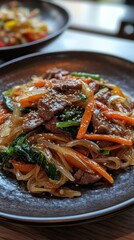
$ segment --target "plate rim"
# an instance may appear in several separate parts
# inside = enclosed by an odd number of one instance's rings
[[[38,223],[59,223],[63,222],[63,223],[76,221],[79,222],[77,221],[96,219],[94,218],[102,217],[109,214],[114,213],[121,210],[134,204],[134,197],[132,197],[132,198],[120,203],[110,207],[99,210],[94,211],[86,213],[73,215],[68,216],[52,217],[34,217],[22,216],[13,214],[9,214],[2,212],[0,212],[0,217],[15,221],[23,222]]]
[[[94,211],[84,213],[80,214],[66,216],[52,217],[34,217],[24,216],[13,214],[9,214],[4,212],[0,212],[0,218],[2,218],[14,221],[34,223],[44,223],[51,224],[55,223],[59,224],[63,222],[63,224],[65,223],[69,223],[74,221],[77,222],[87,220],[97,219],[98,217],[102,217],[108,215],[112,213],[116,213],[117,211],[122,210],[134,204],[134,197],[131,197],[131,198],[118,204],[109,207]],[[68,51],[64,51],[46,52],[48,53],[40,52],[30,54],[13,59],[7,62],[0,65],[1,69],[11,65],[18,62],[18,63],[26,59],[29,59],[34,57],[54,55],[62,55],[64,54],[69,55],[73,53],[88,54],[100,55],[106,57],[110,57],[114,59],[123,61],[127,63],[133,64],[133,61],[128,60],[114,55],[102,53],[103,52],[88,51],[84,51],[74,50],[76,51],[70,50],[66,50]]]
[[[42,55],[46,56],[51,54],[53,55],[68,54],[68,55],[73,53],[86,54],[100,55],[106,57],[110,57],[117,60],[123,61],[130,64],[134,64],[134,61],[130,60],[129,60],[126,58],[120,57],[116,55],[112,54],[105,53],[100,51],[94,51],[78,50],[64,50],[60,51],[52,51],[42,52],[42,51],[40,52],[32,53],[21,56],[14,59],[9,60],[1,64],[0,65],[0,69],[1,69],[7,66],[21,61],[24,60],[35,57],[44,56]]]

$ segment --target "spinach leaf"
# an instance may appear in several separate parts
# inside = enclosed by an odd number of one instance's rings
[[[60,172],[58,171],[57,170],[53,162],[48,162],[44,154],[40,151],[35,148],[36,147],[31,146],[27,139],[29,135],[28,133],[27,135],[21,134],[11,143],[6,151],[0,151],[0,158],[2,161],[2,166],[6,164],[9,160],[10,159],[22,160],[28,163],[38,164],[40,166],[45,169],[46,173],[47,173],[48,177],[54,180],[59,180],[60,178]]]
[[[6,91],[3,93],[3,101],[5,105],[7,108],[8,109],[11,111],[13,111],[14,107],[11,95],[12,90],[11,89]]]
[[[3,102],[7,109],[8,109],[13,112],[14,108],[14,106],[11,94],[12,92],[12,90],[10,89],[4,92],[3,93]],[[30,110],[31,109],[27,107],[25,108],[20,108],[20,111],[23,113],[28,113]]]

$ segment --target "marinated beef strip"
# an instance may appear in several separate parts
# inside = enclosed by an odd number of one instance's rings
[[[54,117],[54,115],[63,110],[66,106],[71,105],[71,102],[67,99],[66,95],[63,95],[56,92],[51,92],[51,94],[50,94],[45,97],[40,99],[38,103],[38,110],[40,117],[42,117],[45,123],[47,122]]]
[[[47,122],[54,117],[57,113],[61,111],[67,106],[73,105],[72,104],[72,103],[79,100],[79,91],[81,90],[82,86],[81,81],[69,80],[61,81],[63,80],[54,79],[48,80],[51,81],[53,85],[53,89],[49,89],[48,93],[45,97],[40,99],[38,103],[38,109],[39,115],[43,118],[44,122]]]
[[[95,100],[97,100],[106,105],[107,105],[108,101],[111,96],[111,91],[108,89],[107,88],[103,89],[103,90],[98,92],[95,96]]]
[[[43,118],[41,118],[37,111],[32,111],[28,113],[29,114],[24,115],[23,120],[22,128],[24,132],[30,131],[36,128],[37,127],[38,127],[42,124],[43,124],[44,121]]]
[[[56,134],[64,133],[65,135],[65,131],[64,131],[61,129],[56,127],[56,123],[59,122],[58,117],[56,116],[54,116],[50,121],[45,124],[45,128],[49,131],[51,131],[53,133],[58,133]]]
[[[64,76],[68,75],[69,73],[70,72],[57,68],[53,68],[48,70],[42,75],[42,77],[47,79],[58,78],[58,79],[63,77]]]
[[[59,79],[52,79],[50,80],[53,85],[53,89],[59,90],[62,91],[75,90],[73,91],[77,90],[81,90],[82,88],[82,84],[80,80],[75,80],[70,78],[68,79],[61,80]]]
[[[87,185],[91,183],[94,183],[100,180],[101,178],[101,176],[97,173],[91,174],[93,173],[88,173],[80,169],[79,169],[75,172],[74,177],[76,182],[81,185]]]
[[[93,81],[89,83],[89,88],[90,86],[91,90],[95,91],[93,92],[96,93],[99,91],[100,86],[98,82],[94,81]]]
[[[93,113],[92,119],[93,129],[94,133],[99,134],[113,135],[121,137],[123,137],[128,134],[128,131],[126,127],[122,125],[117,124],[113,119],[111,121],[109,120],[103,115],[99,109],[95,109]],[[103,141],[99,141],[98,144],[99,146],[103,148],[112,144],[114,143],[112,143]]]
[[[109,120],[105,117],[103,115],[99,109],[95,109],[93,113],[92,122],[93,122],[94,132],[98,134],[102,134],[113,135],[121,136],[123,137],[125,129],[120,125],[116,124],[116,123]]]

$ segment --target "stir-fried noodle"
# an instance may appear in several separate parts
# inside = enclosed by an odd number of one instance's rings
[[[38,194],[45,192],[60,197],[73,197],[81,195],[80,191],[70,187],[66,183],[71,182],[78,186],[81,185],[93,184],[103,178],[111,184],[115,183],[114,182],[112,171],[134,165],[134,149],[133,145],[134,141],[134,104],[131,98],[126,95],[118,86],[109,83],[98,75],[77,72],[69,73],[68,71],[55,68],[46,71],[42,76],[33,76],[30,81],[25,84],[16,86],[2,94],[3,98],[0,104],[0,154],[1,166],[3,170],[13,173],[18,181],[22,180],[26,181],[28,191]]]

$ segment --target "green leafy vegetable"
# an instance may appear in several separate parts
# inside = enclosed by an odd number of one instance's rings
[[[84,102],[86,101],[88,97],[84,94],[82,93],[80,93],[79,96],[80,96],[80,100]]]
[[[64,128],[72,126],[79,126],[80,125],[80,121],[74,121],[68,120],[70,121],[60,122],[56,123],[56,127],[60,128]]]
[[[59,180],[60,176],[60,172],[58,171],[57,170],[53,162],[48,162],[46,158],[42,152],[38,150],[34,147],[30,145],[27,139],[29,135],[28,133],[27,135],[21,134],[11,143],[6,151],[0,151],[0,158],[2,161],[2,166],[6,164],[9,160],[9,159],[22,160],[28,163],[31,163],[36,164],[36,163],[43,168],[44,168],[49,178],[53,179],[54,180]]]
[[[81,121],[81,119],[83,115],[84,110],[82,108],[73,106],[71,107],[65,108],[59,116],[59,117],[61,120],[62,121],[70,121],[68,120],[73,121]]]
[[[109,155],[110,153],[110,151],[108,150],[101,150],[101,153],[104,155]]]
[[[73,137],[75,137],[77,134],[78,130],[78,126],[79,126],[83,115],[84,109],[80,107],[72,106],[73,107],[69,107],[63,110],[63,112],[59,115],[60,121],[57,123],[56,124],[57,127],[62,129],[67,132]]]
[[[99,81],[101,77],[100,76],[99,74],[93,74],[81,72],[72,72],[71,74],[72,76],[81,77],[89,78],[89,77],[95,80],[98,80]]]
[[[14,108],[14,106],[11,94],[12,92],[12,90],[10,89],[6,91],[3,93],[3,102],[7,109],[8,109],[13,112]],[[23,113],[28,113],[30,109],[31,108],[26,107],[28,108],[22,108],[19,110]]]
[[[11,89],[6,91],[3,93],[3,101],[6,107],[11,111],[13,111],[14,107],[11,95],[12,90]]]

